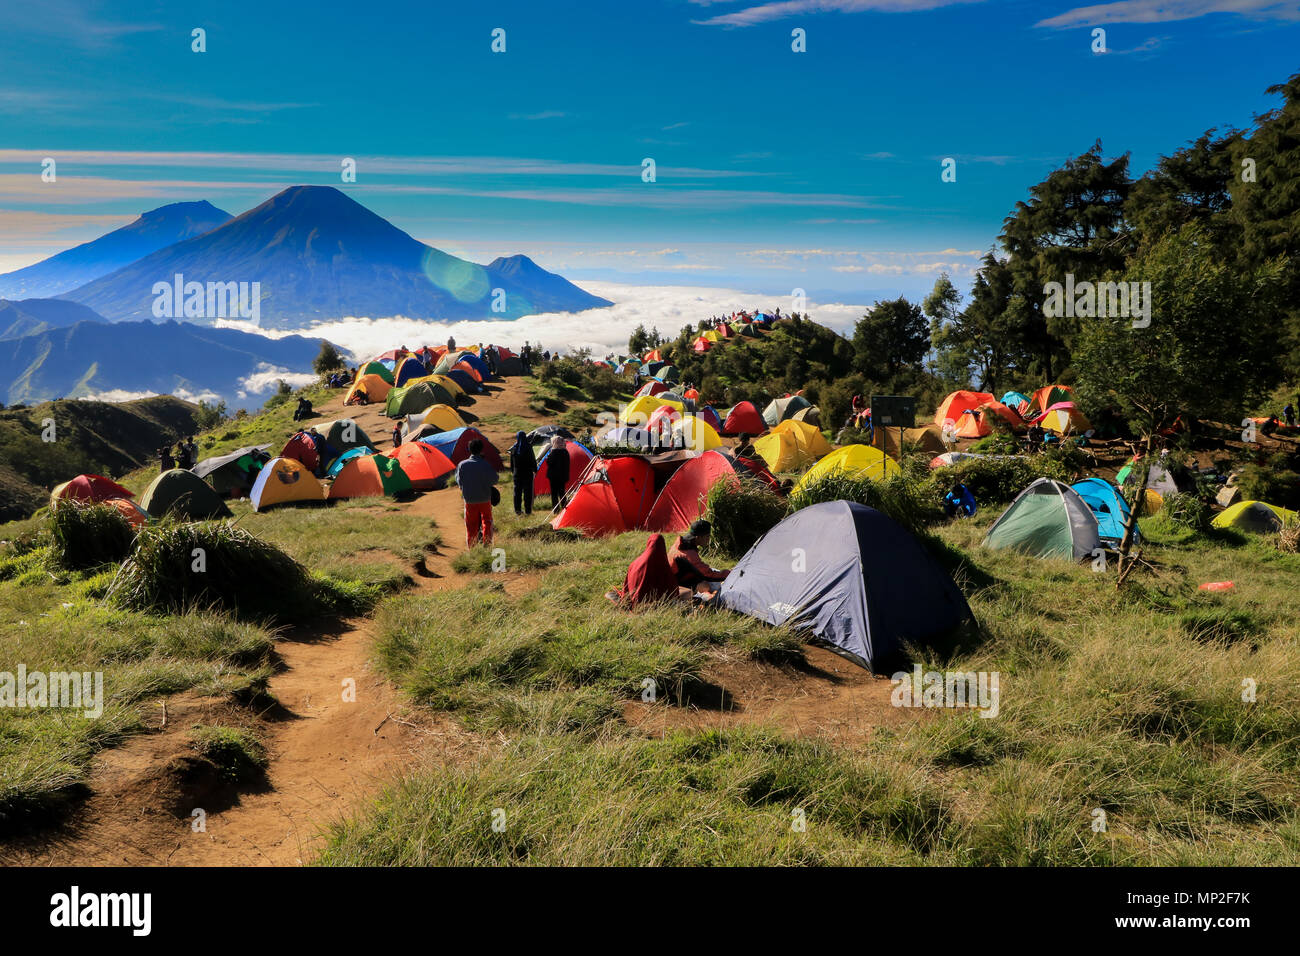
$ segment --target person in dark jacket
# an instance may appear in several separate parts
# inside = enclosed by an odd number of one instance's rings
[[[176,462],[172,454],[171,446],[162,446],[159,450],[160,473],[166,472],[176,467]]]
[[[711,594],[717,592],[721,582],[727,578],[729,571],[712,568],[699,554],[700,549],[706,547],[710,541],[711,525],[707,520],[699,519],[692,524],[688,533],[681,535],[669,554],[669,558],[679,586]]]
[[[509,452],[509,463],[514,485],[514,510],[516,515],[532,513],[535,477],[538,467],[535,454],[523,431],[517,431],[516,440]]]
[[[550,488],[552,503],[552,510],[556,509],[562,500],[570,475],[570,462],[565,441],[560,435],[554,435],[551,440],[551,447],[546,457],[546,465],[547,477]]]

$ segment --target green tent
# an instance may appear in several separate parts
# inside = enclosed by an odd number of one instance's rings
[[[802,410],[811,407],[811,402],[802,396],[795,395],[776,399],[769,403],[765,408],[762,414],[765,421],[769,427],[774,427],[782,421],[793,417]]]
[[[237,493],[242,496],[253,486],[261,466],[268,458],[264,453],[272,446],[266,445],[244,447],[220,456],[204,459],[194,466],[192,473],[208,481],[221,498],[229,497]]]
[[[201,478],[190,471],[182,469],[171,469],[155,477],[140,498],[138,503],[151,515],[157,517],[170,514],[189,519],[198,520],[231,516],[231,512],[214,489]]]
[[[387,396],[386,415],[391,418],[397,418],[412,414],[416,414],[436,404],[445,404],[455,407],[455,401],[450,392],[443,386],[435,382],[420,382],[415,385],[392,389]]]
[[[315,426],[317,432],[323,435],[329,443],[341,452],[360,447],[373,447],[374,443],[359,425],[352,419],[346,418],[324,423]]]
[[[657,376],[663,382],[669,384],[677,384],[680,380],[680,374],[677,368],[671,365],[666,365],[659,369]]]
[[[388,369],[384,364],[376,360],[373,360],[358,369],[357,377],[358,381],[362,376],[369,374],[373,374],[378,376],[391,386],[394,382],[393,372]]]
[[[1067,485],[1047,478],[1039,478],[1019,494],[988,531],[983,543],[987,548],[1013,550],[1041,557],[1058,557],[1079,560],[1093,555],[1094,551],[1102,548],[1096,516],[1079,494]]]

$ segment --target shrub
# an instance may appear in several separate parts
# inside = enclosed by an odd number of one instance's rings
[[[192,746],[197,753],[214,764],[223,777],[233,782],[239,782],[258,777],[264,772],[268,762],[265,748],[254,735],[243,729],[206,725],[195,727],[191,733]]]
[[[49,520],[53,559],[61,567],[68,570],[87,570],[125,560],[131,549],[135,534],[132,527],[123,514],[113,507],[102,504],[89,504],[73,500],[63,500],[50,513]]]
[[[1168,523],[1175,527],[1200,533],[1208,530],[1211,525],[1211,513],[1207,505],[1195,495],[1178,493],[1166,497],[1160,512]]]
[[[793,491],[790,498],[790,512],[828,501],[845,500],[860,503],[881,511],[915,534],[923,532],[925,528],[939,519],[941,513],[932,484],[928,481],[919,481],[906,475],[894,475],[882,481],[875,480],[840,470],[835,470],[802,484]]]
[[[121,567],[108,592],[109,601],[127,609],[179,613],[198,608],[218,608],[244,619],[267,620],[291,623],[320,614],[319,586],[301,565],[278,548],[229,523],[180,524],[166,523],[142,529],[130,558]]]
[[[1237,481],[1243,498],[1263,501],[1280,506],[1293,509],[1300,507],[1300,473],[1291,470],[1269,468],[1252,464],[1244,467]]]
[[[706,515],[712,526],[710,548],[725,556],[733,559],[741,557],[764,533],[783,519],[788,511],[786,502],[768,489],[748,482],[735,483],[720,480],[714,484],[708,493]]]
[[[998,503],[1008,503],[1037,478],[1045,477],[1063,481],[1068,480],[1068,473],[1059,460],[1044,454],[997,458],[969,459],[934,473],[936,485],[947,485],[959,482],[965,484],[982,506]]]

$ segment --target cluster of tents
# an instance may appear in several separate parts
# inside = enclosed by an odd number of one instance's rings
[[[1037,389],[1030,397],[1015,391],[1007,391],[1000,400],[990,393],[962,390],[949,394],[940,405],[934,417],[934,424],[958,438],[982,438],[995,430],[995,419],[1014,431],[1023,431],[1034,425],[1059,435],[1086,434],[1092,430],[1092,426],[1073,401],[1072,388],[1062,385],[1050,385]]]
[[[354,380],[345,396],[345,405],[385,402],[388,417],[398,417],[420,411],[434,404],[454,405],[469,401],[470,397],[484,392],[484,381],[490,377],[489,366],[476,348],[451,350],[445,346],[425,347],[412,351],[401,348],[388,351],[359,366]],[[495,345],[497,372],[502,375],[521,374],[522,368],[519,357],[508,348]]]
[[[229,517],[231,513],[221,496],[206,482],[192,471],[181,469],[170,469],[155,477],[136,502],[134,493],[108,478],[95,474],[82,474],[55,487],[51,494],[51,507],[56,508],[66,502],[94,503],[107,505],[119,511],[133,527],[139,527],[151,518],[171,516],[189,520]]]

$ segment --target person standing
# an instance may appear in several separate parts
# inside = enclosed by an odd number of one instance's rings
[[[402,444],[402,429],[400,423],[394,426],[392,436],[392,441],[394,450]]]
[[[159,450],[160,473],[164,473],[176,467],[176,463],[171,451],[171,446],[162,446]]]
[[[482,439],[474,439],[468,444],[469,456],[456,466],[457,483],[464,503],[467,547],[474,547],[479,539],[489,548],[493,540],[493,497],[497,476],[495,468],[481,456],[484,448]]]
[[[517,432],[515,442],[510,449],[509,456],[514,488],[514,511],[516,515],[524,514],[531,515],[533,502],[535,476],[538,468],[535,454],[523,430]]]
[[[565,442],[562,436],[554,435],[551,440],[551,446],[546,458],[547,477],[550,489],[553,511],[557,508],[562,500],[570,475],[570,461]]]

